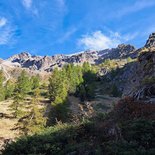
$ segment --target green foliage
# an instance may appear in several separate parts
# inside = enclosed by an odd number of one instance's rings
[[[25,105],[21,102],[23,102],[26,95],[31,89],[31,84],[30,79],[26,73],[25,71],[22,71],[21,75],[19,76],[17,81],[16,84],[15,89],[13,88],[14,90],[14,100],[10,107],[13,112],[14,117],[22,117],[23,114],[24,116],[24,111],[22,109],[24,106]],[[12,87],[11,85],[11,84],[7,86]]]
[[[90,66],[89,63],[84,63],[82,67],[78,66],[70,65],[70,64],[65,66],[64,68],[60,70],[56,69],[53,71],[51,76],[49,80],[49,95],[52,105],[53,108],[54,106],[54,113],[53,111],[51,112],[55,114],[55,119],[61,120],[62,121],[66,119],[63,119],[68,117],[68,104],[67,99],[68,95],[73,94],[81,98],[81,100],[93,99],[94,95],[94,90],[95,86],[94,83],[96,79],[95,72],[93,69],[94,68]]]
[[[122,95],[121,92],[120,92],[115,84],[113,84],[110,89],[110,94],[114,97],[120,97]]]
[[[111,154],[120,155],[154,155],[155,153],[155,147],[154,149],[155,143],[155,129],[154,131],[155,126],[155,122],[150,120],[142,119],[138,119],[134,120],[125,122],[121,125],[121,129],[123,138],[124,139],[116,142],[112,141],[108,142],[107,149],[107,151],[111,153]]]
[[[27,93],[31,91],[31,82],[29,77],[26,72],[26,71],[23,70],[18,78],[17,82],[16,83],[15,92],[16,92],[20,93],[23,97],[24,98]]]
[[[90,100],[94,99],[95,95],[95,91],[94,93],[95,87],[96,75],[96,71],[93,67],[88,64],[90,63],[84,63],[82,67],[82,71],[83,77],[82,75],[83,80],[84,81],[80,84],[76,93],[78,94],[76,95],[80,97],[82,101],[86,100]]]
[[[89,143],[89,142],[92,137],[90,137],[88,133],[95,131],[93,129],[93,125],[89,123],[86,123],[79,126],[75,125],[61,124],[56,125],[58,126],[51,127],[46,131],[41,134],[38,134],[20,139],[15,143],[10,144],[3,153],[4,155],[17,154],[15,155],[24,154],[50,154],[55,155],[60,154],[58,155],[68,154],[75,151],[79,154],[83,154],[89,150],[95,153],[97,151],[98,153],[100,149],[97,145],[96,149],[98,150],[93,150],[96,146],[92,147]],[[85,132],[85,138],[80,139],[82,138],[79,136],[83,133],[84,134]]]
[[[138,120],[128,121],[122,124],[122,126],[121,126],[124,139],[125,139],[130,142],[131,141],[136,141],[139,146],[141,146],[146,149],[151,148],[153,148],[155,145],[155,130],[154,132],[155,126],[155,121],[151,121],[144,119],[136,119]]]
[[[127,63],[133,62],[134,60],[130,57],[127,58]]]
[[[20,117],[21,117],[23,113],[24,112],[20,109],[24,106],[21,104],[23,100],[23,98],[19,92],[15,92],[14,96],[13,100],[14,99],[13,103],[10,105],[11,111],[13,111],[13,115],[15,118]]]
[[[49,94],[52,106],[53,106],[54,110],[54,111],[50,112],[52,113],[51,119],[53,119],[53,123],[54,122],[58,120],[61,121],[66,119],[64,118],[66,118],[68,114],[66,102],[68,93],[68,88],[66,74],[65,70],[61,70],[55,69],[52,74],[49,80]]]
[[[39,134],[22,138],[8,145],[3,153],[4,155],[17,154],[15,155],[26,154],[50,154],[54,155],[59,154],[61,155],[74,153],[79,154],[91,154],[124,155],[154,155],[155,151],[154,147],[155,145],[155,132],[154,128],[155,122],[150,120],[137,119],[137,120],[128,121],[121,125],[122,137],[123,138],[117,139],[110,137],[106,138],[106,134],[108,134],[109,129],[106,133],[107,126],[101,127],[103,122],[107,122],[108,117],[104,117],[104,119],[98,119],[93,122],[87,121],[78,125],[59,124],[55,126],[50,128]]]
[[[7,99],[13,96],[14,92],[15,86],[13,82],[9,80],[9,82],[8,80],[5,86],[5,99]]]
[[[67,86],[68,84],[68,90],[70,94],[74,94],[76,92],[77,88],[78,85],[83,82],[82,74],[82,70],[81,67],[72,65],[71,66],[70,64],[66,66],[65,65],[64,70],[66,73],[67,83],[68,81]]]
[[[110,69],[108,70],[115,69],[117,67],[117,63],[114,61],[116,60],[106,59],[100,66],[105,68]]]
[[[38,88],[39,88],[40,84],[40,79],[39,75],[35,76],[32,76],[30,80],[31,82],[31,86],[32,90],[34,90]]]
[[[60,71],[57,69],[55,69],[52,74],[52,75],[49,80],[49,95],[51,100],[53,104],[54,105],[59,104],[60,102],[60,104],[64,102],[66,100],[68,88],[67,83],[65,72],[63,71],[64,70]]]
[[[144,78],[142,82],[144,84],[155,84],[155,77],[147,77],[149,78]]]
[[[38,107],[39,105],[39,100],[40,92],[38,88],[34,90],[34,94],[33,96],[30,104],[29,107],[30,110],[26,112],[26,114],[22,117],[18,123],[18,125],[21,129],[24,135],[33,134],[38,133],[44,130],[45,128],[46,123],[46,119],[43,115],[43,111]]]

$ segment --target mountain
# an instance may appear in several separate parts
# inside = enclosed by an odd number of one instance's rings
[[[13,154],[66,154],[71,155],[82,154],[86,155],[91,154],[104,154],[108,155],[133,154],[137,155],[142,154],[155,154],[154,145],[155,147],[155,103],[155,33],[152,33],[149,37],[144,47],[137,49],[130,45],[121,44],[117,48],[101,50],[102,51],[87,51],[71,55],[41,56],[33,56],[26,52],[15,55],[6,60],[0,60],[0,65],[6,77],[6,81],[13,76],[17,76],[22,69],[26,70],[30,75],[39,74],[43,76],[43,80],[46,82],[45,75],[50,75],[51,71],[56,67],[60,68],[67,64],[81,65],[85,62],[89,62],[91,64],[95,64],[95,67],[86,66],[93,70],[91,75],[89,70],[83,73],[84,66],[81,70],[83,81],[76,86],[77,93],[65,93],[65,102],[61,102],[61,91],[68,89],[76,74],[79,76],[79,70],[75,71],[75,65],[69,73],[70,77],[61,76],[64,71],[57,71],[55,75],[51,78],[52,86],[52,93],[60,87],[60,91],[58,91],[58,104],[53,104],[54,100],[48,100],[49,96],[49,91],[47,86],[44,82],[39,89],[42,93],[39,102],[39,106],[45,106],[45,114],[51,122],[51,124],[46,123],[51,127],[47,128],[40,132],[24,138],[20,138],[16,141],[11,143],[14,137],[8,137],[4,135],[1,138],[2,143],[5,147],[4,154],[8,155]],[[24,105],[31,104],[31,99],[33,92],[26,95]],[[7,112],[9,112],[10,102],[5,101],[0,104],[2,110],[6,105]],[[83,96],[89,93],[90,99],[81,100],[79,94],[78,95],[79,88],[83,88],[79,93]],[[21,122],[27,118],[31,120],[33,119],[27,115],[15,121]],[[64,78],[66,84],[58,86],[58,83],[63,83]],[[3,128],[4,131],[13,131],[9,128]],[[4,118],[4,122],[1,126],[5,126],[4,123],[7,124]],[[53,120],[57,122],[52,123]],[[97,76],[95,71],[97,70]],[[25,125],[22,129],[25,129]]]
[[[155,33],[152,33],[149,37],[144,47],[137,49],[134,46],[122,44],[115,48],[96,51],[88,50],[83,52],[77,53],[71,55],[67,55],[43,56],[38,56],[32,55],[27,52],[20,53],[15,55],[11,57],[6,60],[0,60],[0,67],[4,72],[6,78],[6,82],[9,78],[16,78],[24,68],[30,75],[38,74],[44,78],[49,76],[51,71],[56,67],[60,68],[67,64],[81,65],[85,62],[89,62],[91,64],[99,66],[99,76],[109,79],[107,90],[109,90],[109,87],[115,85],[122,94],[124,96],[130,96],[134,97],[138,99],[154,98],[155,94],[154,89],[155,88],[154,84],[149,84],[154,81],[155,75]],[[113,64],[114,68],[109,69],[109,67],[102,65],[105,60],[109,59]],[[128,62],[128,58],[131,58],[132,62]],[[115,76],[113,72],[111,72],[115,70]]]
[[[83,64],[84,62],[88,62],[91,64],[98,64],[102,62],[104,60],[110,58],[108,59],[123,58],[132,57],[136,57],[137,54],[133,51],[135,51],[135,47],[130,45],[120,44],[117,48],[101,50],[102,51],[85,51],[82,53],[77,54],[73,54],[69,56],[65,55],[46,56],[33,56],[30,54],[26,52],[21,53],[13,56],[8,59],[7,61],[9,61],[14,64],[14,63],[18,64],[17,63],[23,68],[27,68],[31,70],[35,70],[44,71],[50,72],[51,71],[56,67],[60,68],[66,64],[70,64],[68,63],[75,64]]]

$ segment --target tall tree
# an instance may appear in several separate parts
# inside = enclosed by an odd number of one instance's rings
[[[30,79],[27,74],[25,70],[23,70],[18,78],[16,86],[15,91],[19,91],[17,92],[20,93],[23,97],[24,98],[27,93],[30,92],[31,88],[31,84]]]
[[[49,94],[52,106],[54,111],[52,111],[52,117],[53,121],[52,122],[56,123],[56,120],[62,120],[60,121],[66,120],[66,119],[68,115],[68,111],[66,103],[67,103],[66,100],[67,102],[68,88],[66,74],[64,70],[59,71],[58,69],[55,69],[52,74],[49,80]]]
[[[14,91],[14,100],[10,107],[11,107],[11,109],[13,112],[14,117],[23,117],[21,116],[25,114],[24,113],[23,109],[24,105],[23,102],[26,95],[29,92],[30,88],[30,80],[25,71],[24,70],[20,73],[22,74],[18,77]]]
[[[34,94],[31,101],[29,109],[30,109],[30,111],[26,111],[28,112],[19,120],[18,126],[20,126],[20,128],[21,128],[24,135],[32,134],[37,133],[41,131],[45,128],[46,123],[46,119],[43,115],[43,109],[39,108],[39,105],[40,101],[39,103],[40,92],[39,88],[37,88],[34,90]]]
[[[14,100],[12,104],[11,103],[10,107],[13,112],[13,116],[16,117],[14,118],[21,117],[23,113],[22,109],[23,107],[21,103],[23,101],[23,97],[17,90],[14,94]]]
[[[62,103],[66,100],[68,89],[66,88],[68,88],[66,79],[66,75],[64,71],[60,71],[57,69],[55,69],[52,74],[49,80],[49,95],[51,100],[54,106],[54,104],[57,104]]]

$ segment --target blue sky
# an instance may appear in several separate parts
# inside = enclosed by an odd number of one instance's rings
[[[31,54],[42,55],[69,54],[87,49],[96,49],[96,50],[115,47],[121,43],[129,43],[139,47],[143,46],[150,33],[155,31],[155,0],[0,0],[0,58],[6,58],[14,54],[26,51],[30,52]]]

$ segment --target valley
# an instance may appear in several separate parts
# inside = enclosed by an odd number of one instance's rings
[[[133,150],[136,155],[140,153],[154,153],[155,140],[154,136],[155,104],[154,100],[155,92],[155,48],[152,42],[155,42],[154,32],[149,38],[145,46],[137,50],[133,46],[121,44],[116,48],[98,51],[86,51],[82,53],[69,56],[62,55],[56,56],[33,56],[25,52],[14,56],[6,60],[2,60],[0,65],[1,67],[0,81],[1,85],[0,120],[0,126],[1,150],[4,155],[16,154],[48,154],[98,154],[107,153],[107,155],[119,154],[121,147],[122,155],[127,149],[130,155]],[[142,138],[136,138],[137,133]],[[143,137],[147,143],[143,143]],[[144,128],[141,125],[146,124]],[[23,147],[19,147],[24,143]],[[115,146],[115,150],[111,149]],[[151,138],[146,137],[150,135]],[[131,150],[137,147],[137,149]]]

